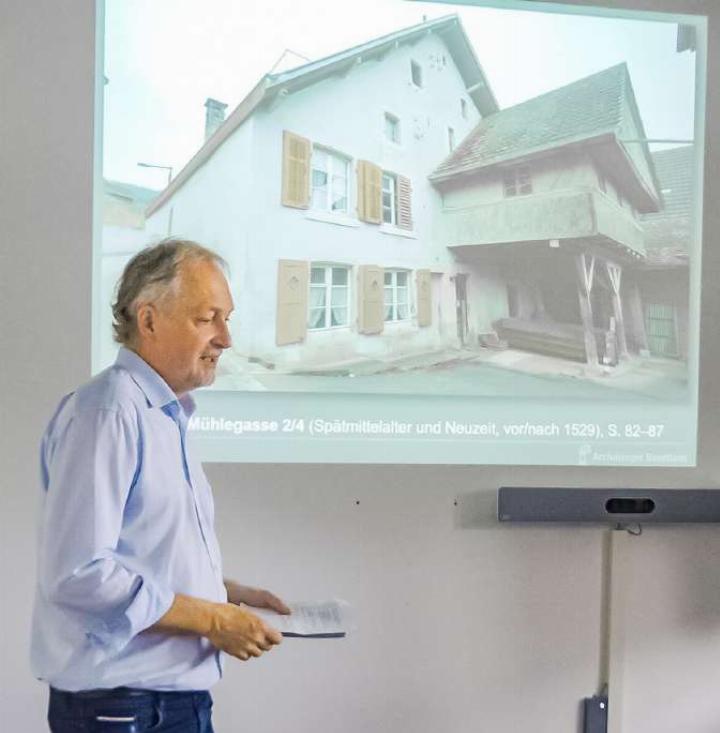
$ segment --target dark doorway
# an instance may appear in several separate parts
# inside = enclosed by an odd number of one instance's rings
[[[459,340],[462,347],[466,344],[468,333],[467,292],[467,274],[457,274],[455,277],[456,301],[456,309],[457,331]]]

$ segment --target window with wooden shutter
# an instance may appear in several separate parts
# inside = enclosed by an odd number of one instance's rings
[[[383,283],[384,273],[383,268],[375,265],[363,265],[358,268],[359,285],[358,290],[358,329],[361,334],[376,334],[383,332],[384,320],[383,316],[384,310],[384,287]]]
[[[307,327],[308,287],[308,263],[303,261],[287,260],[278,260],[278,269],[277,302],[276,325],[276,342],[278,346],[301,342],[305,339]]]
[[[432,321],[431,270],[417,270],[416,275],[417,309],[418,326],[423,327],[430,326]]]
[[[310,273],[310,295],[308,319],[308,330],[316,330],[343,327],[349,326],[350,300],[350,268],[346,266],[336,266],[313,263]]]
[[[392,225],[396,225],[397,221],[397,188],[395,175],[384,171],[382,185],[382,208],[383,222]]]
[[[310,196],[310,167],[312,148],[311,142],[307,139],[288,131],[283,131],[282,189],[282,205],[297,208],[308,208]]]
[[[408,320],[410,316],[409,277],[410,273],[406,270],[384,270],[384,321],[399,321]]]
[[[412,189],[410,179],[403,176],[396,176],[397,192],[397,226],[409,230],[413,229],[411,193]]]
[[[365,222],[378,224],[382,223],[382,172],[381,168],[368,161],[358,160],[357,165],[357,175],[358,179],[357,194],[357,204],[358,218]]]

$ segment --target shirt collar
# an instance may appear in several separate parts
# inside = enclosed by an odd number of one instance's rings
[[[179,398],[157,371],[150,366],[145,360],[133,351],[124,347],[120,347],[115,364],[128,371],[133,380],[143,392],[150,406],[155,407],[163,407],[168,404],[177,403],[182,407],[186,415],[190,416],[195,411],[195,402],[189,393],[185,394]]]

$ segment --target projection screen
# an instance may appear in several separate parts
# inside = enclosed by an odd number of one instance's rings
[[[168,236],[196,240],[225,258],[235,307],[230,324],[234,344],[222,355],[214,384],[195,393],[198,408],[189,426],[202,460],[263,462],[662,466],[696,466],[706,23],[702,16],[568,7],[530,10],[527,3],[473,6],[385,0],[337,3],[279,0],[261,3],[106,0],[103,62],[98,71],[103,163],[95,187],[93,371],[109,368],[115,360],[111,310],[118,278],[134,253]]]

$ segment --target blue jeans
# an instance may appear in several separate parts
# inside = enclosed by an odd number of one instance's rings
[[[58,690],[50,687],[48,718],[51,733],[213,733],[211,720],[212,698],[207,691],[170,692],[124,688],[70,692]]]

